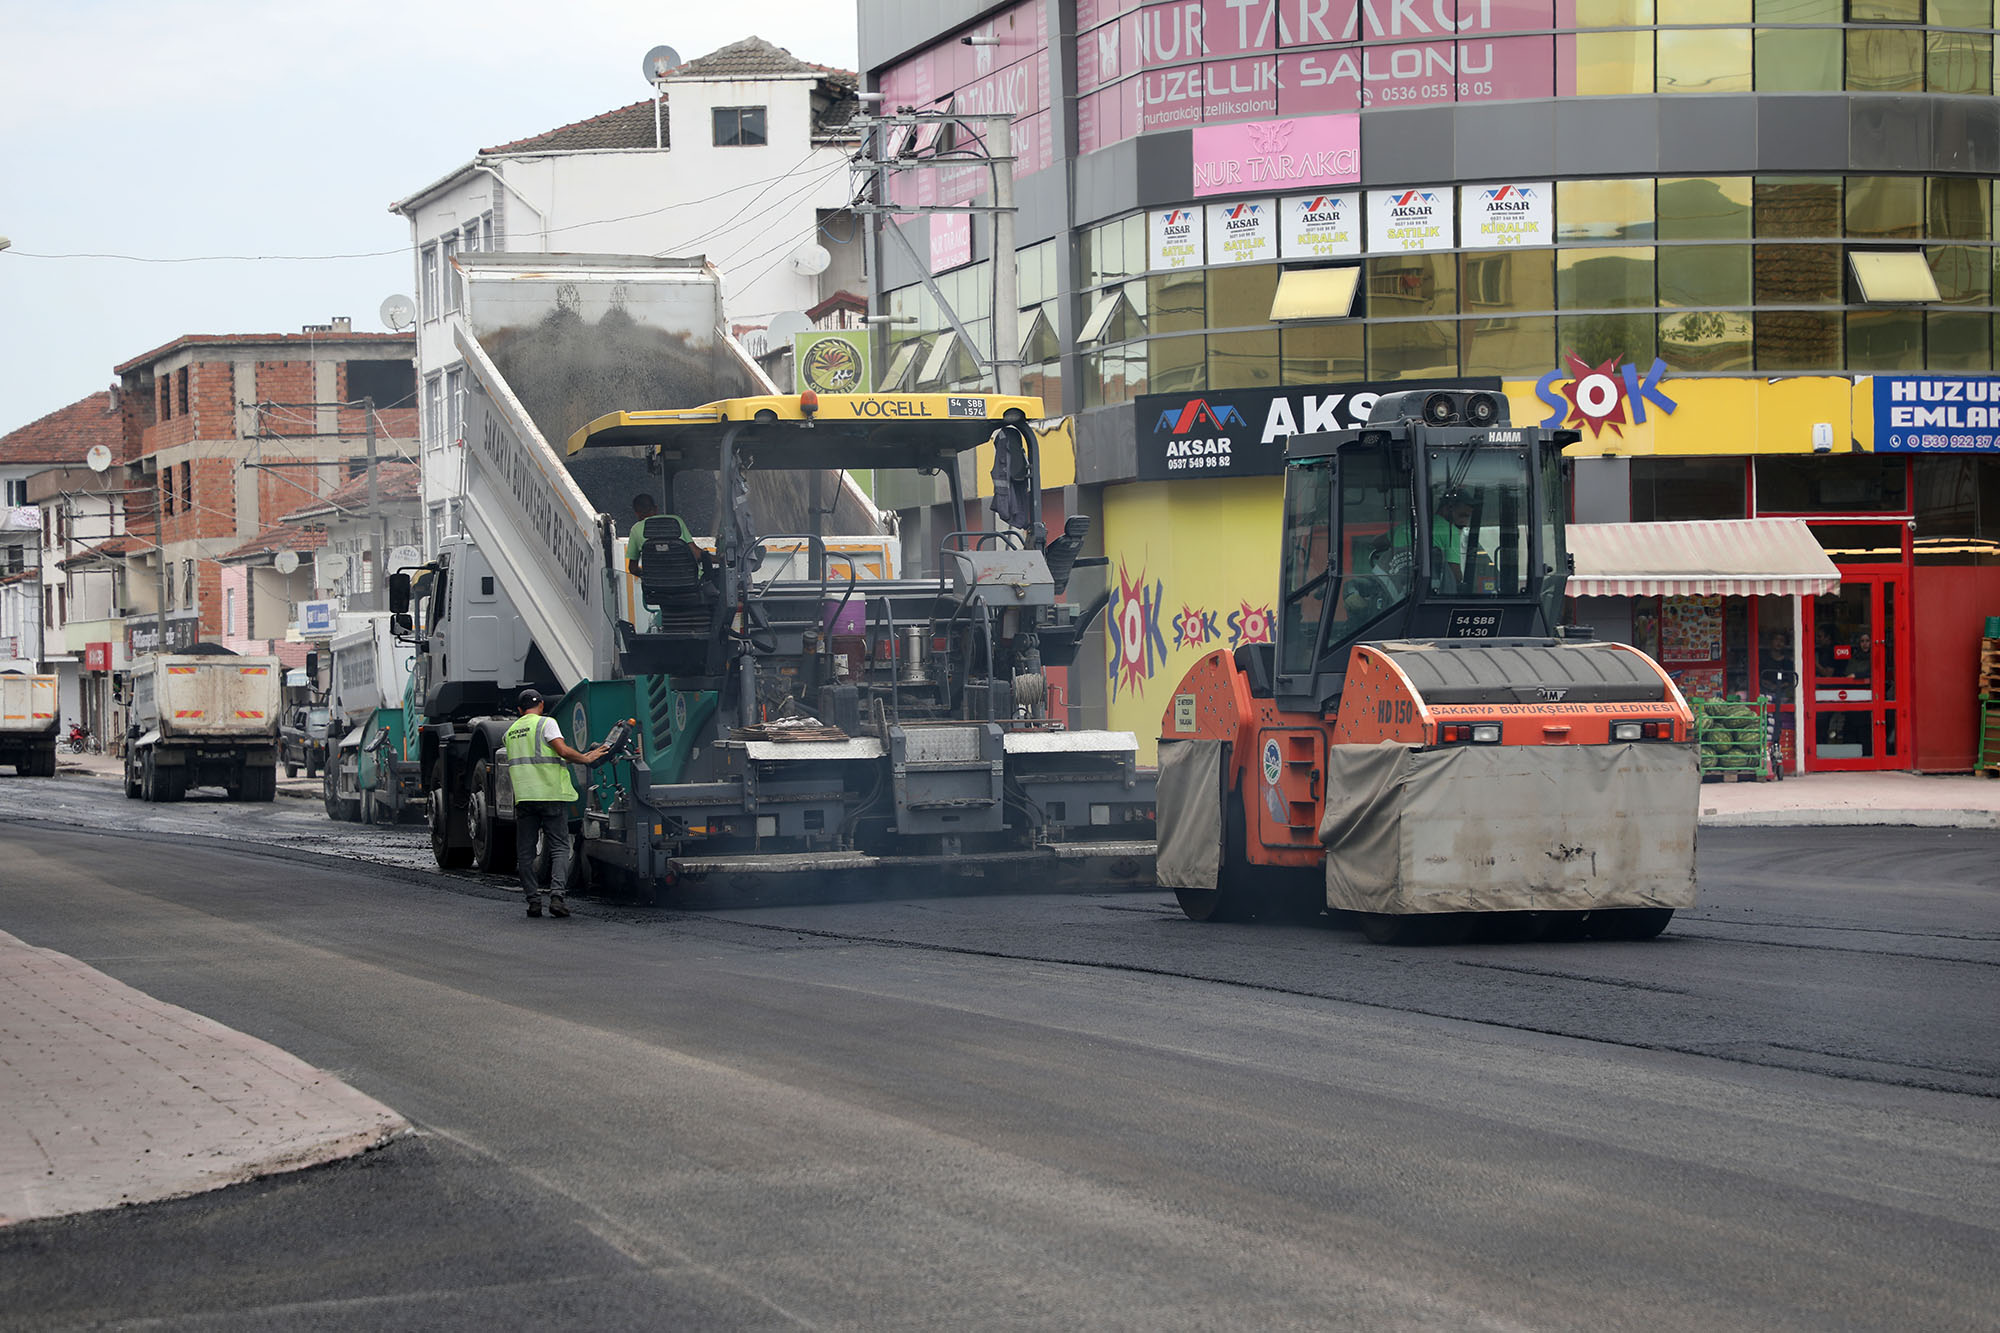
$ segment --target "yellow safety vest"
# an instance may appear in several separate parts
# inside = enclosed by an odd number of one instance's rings
[[[571,803],[577,799],[568,764],[551,750],[545,750],[538,738],[538,730],[545,719],[539,714],[527,714],[518,718],[505,732],[504,746],[515,802]]]

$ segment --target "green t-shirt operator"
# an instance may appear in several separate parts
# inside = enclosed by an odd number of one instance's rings
[[[639,557],[645,536],[645,528],[648,521],[657,517],[676,525],[681,539],[692,544],[693,538],[685,522],[677,515],[660,515],[655,499],[645,492],[634,496],[632,504],[635,520],[628,533],[626,560],[628,572],[636,577],[639,573]]]

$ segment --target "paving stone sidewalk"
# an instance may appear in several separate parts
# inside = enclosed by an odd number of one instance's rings
[[[267,1043],[143,994],[72,958],[0,932],[0,1224],[178,1197],[359,1154],[409,1129],[406,1121],[386,1106]]]

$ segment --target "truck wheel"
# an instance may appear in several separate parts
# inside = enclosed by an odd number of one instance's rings
[[[248,802],[269,802],[275,798],[277,781],[276,765],[267,767],[261,766],[243,768],[238,784],[231,794],[237,799]]]
[[[1589,933],[1595,938],[1602,940],[1641,941],[1652,940],[1663,932],[1674,916],[1674,908],[1626,908],[1591,912],[1588,922]]]
[[[37,751],[37,775],[52,778],[56,775],[57,760],[55,745],[51,743]]]
[[[489,790],[492,768],[487,760],[481,759],[474,764],[471,775],[471,788],[467,801],[472,847],[472,863],[479,870],[489,873],[508,873],[513,869],[514,841],[512,825],[498,820],[495,803]]]
[[[471,851],[467,847],[454,845],[452,822],[454,813],[448,786],[449,773],[445,762],[441,757],[432,768],[432,781],[427,797],[431,844],[436,862],[441,869],[461,869],[471,864]]]
[[[135,768],[134,757],[128,753],[124,762],[123,782],[124,794],[127,799],[138,799],[140,795],[140,781],[139,776]]]
[[[139,780],[140,799],[147,803],[155,803],[159,800],[158,783],[158,771],[152,754],[149,750],[141,759],[141,768]]]
[[[180,767],[163,767],[160,772],[156,784],[157,798],[162,802],[179,802],[185,798],[188,788],[188,770]]]

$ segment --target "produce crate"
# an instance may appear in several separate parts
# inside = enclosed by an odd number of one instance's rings
[[[1980,701],[1977,756],[1975,766],[1976,771],[1990,777],[2000,777],[2000,698],[1989,696]]]
[[[1751,700],[1690,698],[1689,702],[1694,714],[1700,769],[1705,781],[1765,780],[1774,776],[1770,766],[1770,741],[1774,707],[1768,696]]]

